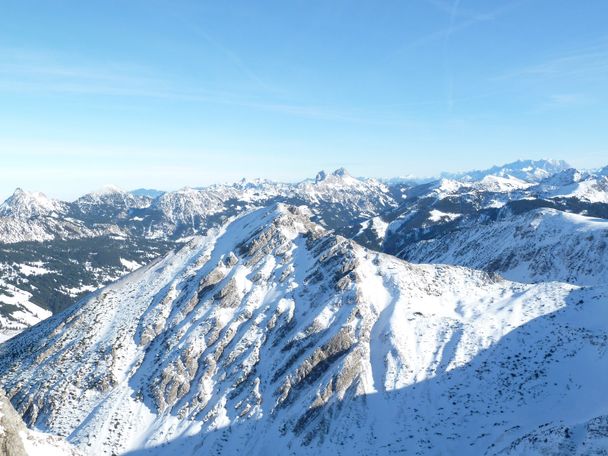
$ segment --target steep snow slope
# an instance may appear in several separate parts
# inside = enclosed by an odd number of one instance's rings
[[[516,216],[507,216],[497,221],[471,223],[443,236],[409,245],[397,255],[403,258],[418,263],[434,263],[455,264],[499,273],[508,279],[526,282],[560,281],[584,285],[606,284],[608,276],[608,220],[591,218],[550,209],[538,209]]]
[[[608,403],[601,401],[607,369],[606,289],[583,289],[561,284],[526,285],[508,282],[488,274],[457,267],[409,264],[393,257],[369,251],[310,222],[307,210],[281,205],[247,214],[216,233],[196,239],[181,250],[135,272],[0,346],[1,383],[29,425],[66,436],[87,454],[100,455],[152,447],[141,454],[344,454],[491,454],[518,447],[520,440],[546,426],[571,426],[608,414]]]

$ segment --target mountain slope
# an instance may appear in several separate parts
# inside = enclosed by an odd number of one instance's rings
[[[405,452],[419,455],[434,451],[455,454],[490,454],[509,447],[544,423],[561,424],[608,414],[608,405],[597,399],[608,364],[602,361],[606,351],[606,289],[583,289],[561,284],[526,285],[508,282],[488,274],[457,267],[409,264],[391,256],[369,251],[310,222],[311,213],[303,209],[280,205],[247,214],[205,238],[196,238],[187,246],[97,292],[70,308],[0,346],[1,383],[28,424],[66,436],[89,454],[101,455],[153,447],[161,454],[359,454]],[[565,408],[561,414],[546,405],[557,402]],[[530,355],[529,343],[539,348]]]
[[[507,214],[495,221],[490,220],[473,222],[445,235],[429,240],[411,244],[399,253],[400,257],[418,263],[454,264],[499,273],[508,279],[524,282],[560,281],[583,285],[597,285],[606,283],[608,275],[608,221],[544,208],[534,210],[518,215],[511,216]]]

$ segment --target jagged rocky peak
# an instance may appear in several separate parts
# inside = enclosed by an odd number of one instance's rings
[[[346,177],[350,176],[349,172],[343,167],[336,169],[332,174],[333,176],[340,177]]]
[[[315,178],[315,182],[318,183],[324,182],[329,180],[334,181],[353,177],[349,173],[345,168],[342,167],[335,170],[329,175],[323,170],[317,173]]]
[[[40,192],[31,192],[25,191],[18,187],[11,196],[0,205],[0,216],[4,216],[22,218],[28,218],[40,216],[57,215],[61,213],[65,210],[65,204],[59,201],[49,198],[44,194]]]

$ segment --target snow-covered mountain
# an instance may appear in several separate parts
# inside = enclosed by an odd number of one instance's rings
[[[413,243],[397,254],[401,257],[419,263],[455,264],[499,273],[508,279],[523,282],[557,281],[585,285],[598,285],[607,283],[608,273],[608,220],[594,218],[543,208],[511,216],[504,214],[496,220],[476,220],[442,236]]]
[[[0,243],[13,243],[27,241],[43,241],[66,237],[77,238],[95,236],[95,231],[88,228],[80,221],[72,219],[67,216],[68,204],[46,197],[43,193],[35,192],[27,192],[19,188],[0,205]]]
[[[607,286],[585,287],[560,283],[524,284],[507,281],[491,274],[460,267],[410,264],[389,255],[371,251],[312,222],[310,209],[279,204],[249,213],[99,291],[0,346],[0,382],[29,426],[62,435],[88,454],[275,454],[347,455],[360,454],[516,454],[540,452],[570,454],[606,449],[608,402],[602,399],[608,367],[605,359],[608,340]]]
[[[157,255],[193,236],[219,226],[229,218],[256,207],[263,207],[278,201],[308,205],[315,213],[315,219],[345,234],[352,231],[357,223],[396,205],[387,186],[370,179],[355,179],[341,168],[330,174],[321,173],[316,180],[293,184],[276,183],[264,180],[244,180],[228,185],[215,185],[197,189],[187,188],[161,194],[153,199],[145,195],[133,194],[112,186],[90,193],[70,203],[51,200],[40,194],[30,194],[19,190],[2,205],[4,215],[0,217],[0,272],[8,285],[32,297],[27,302],[54,312],[61,310],[88,291],[92,291],[132,270],[133,265],[141,266]],[[0,334],[15,328],[9,321],[25,321],[8,296],[0,295],[1,314],[5,317],[0,323]],[[27,273],[29,263],[37,263],[48,272],[33,275]]]
[[[483,170],[470,171],[461,173],[442,173],[442,177],[453,179],[469,181],[475,181],[480,180],[487,176],[510,177],[514,177],[529,182],[538,182],[554,174],[572,167],[568,163],[562,160],[544,160],[520,160],[510,163],[504,165],[496,166]]]
[[[244,180],[228,185],[216,185],[200,188],[184,188],[177,191],[167,192],[155,199],[149,208],[132,212],[133,220],[141,220],[141,224],[145,226],[146,235],[154,237],[177,238],[203,233],[209,228],[218,226],[231,217],[251,208],[265,206],[278,202],[293,204],[305,204],[313,210],[317,221],[334,229],[350,229],[359,222],[379,214],[397,205],[395,198],[387,186],[373,179],[354,178],[345,169],[341,168],[329,174],[323,171],[319,172],[315,179],[293,184],[278,183],[265,180],[248,181]]]
[[[152,198],[145,196],[140,196],[133,194],[115,186],[107,186],[100,189],[82,196],[72,203],[71,208],[72,215],[77,218],[92,222],[99,222],[114,223],[127,217],[130,210],[144,208],[150,206]]]
[[[579,201],[590,203],[599,203],[608,204],[608,176],[585,176],[577,171],[570,182],[559,185],[553,185],[545,183],[539,189],[544,192],[544,196],[555,199],[573,199]]]
[[[18,187],[13,194],[0,205],[0,217],[13,217],[27,219],[35,217],[64,214],[67,208],[65,203],[51,199],[42,193],[38,192],[27,192]]]

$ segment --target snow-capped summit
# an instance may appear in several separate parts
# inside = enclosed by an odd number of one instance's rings
[[[591,174],[573,169],[569,169],[558,173],[544,180],[539,184],[537,189],[538,193],[544,197],[562,199],[573,199],[581,202],[596,203],[608,203],[608,176],[604,176],[599,173],[595,174]]]
[[[0,243],[12,243],[32,241],[41,242],[56,239],[80,238],[94,236],[97,232],[88,228],[81,221],[73,219],[69,216],[70,204],[52,199],[39,192],[28,192],[18,188],[0,207]]]
[[[512,176],[518,179],[528,182],[538,182],[556,173],[570,168],[569,164],[562,160],[544,160],[520,160],[500,166],[495,166],[485,170],[479,170],[460,173],[442,173],[442,176],[455,179],[471,181],[478,181],[489,175],[502,176]]]
[[[582,172],[574,168],[570,168],[554,174],[542,180],[539,184],[546,190],[551,189],[555,189],[561,187],[574,184],[581,181],[589,177],[589,173]]]
[[[223,200],[221,195],[207,189],[196,189],[189,187],[184,187],[178,190],[165,193],[152,202],[150,209],[162,214],[163,220],[169,223],[179,225],[185,225],[194,228],[198,226],[203,219],[220,211],[223,207]]]
[[[125,190],[118,186],[112,184],[108,184],[103,186],[102,187],[87,194],[92,197],[103,197],[108,195],[123,194],[127,193]]]
[[[103,220],[113,217],[124,217],[130,209],[138,209],[147,207],[151,204],[152,198],[145,196],[138,196],[124,190],[119,187],[112,185],[107,185],[97,190],[84,195],[77,199],[73,204],[77,215],[81,214],[88,217],[91,216]]]
[[[438,198],[443,198],[450,195],[454,194],[458,192],[464,187],[468,187],[467,184],[458,180],[446,178],[442,178],[435,182],[430,183],[428,186],[432,195]]]
[[[481,180],[480,180],[471,184],[473,190],[484,192],[503,193],[509,193],[523,190],[528,188],[535,184],[533,184],[509,175],[499,176],[493,175],[484,176]]]
[[[66,204],[59,201],[49,198],[44,194],[40,192],[27,192],[18,187],[11,196],[0,205],[0,217],[13,217],[26,219],[34,217],[58,215],[65,212]]]

